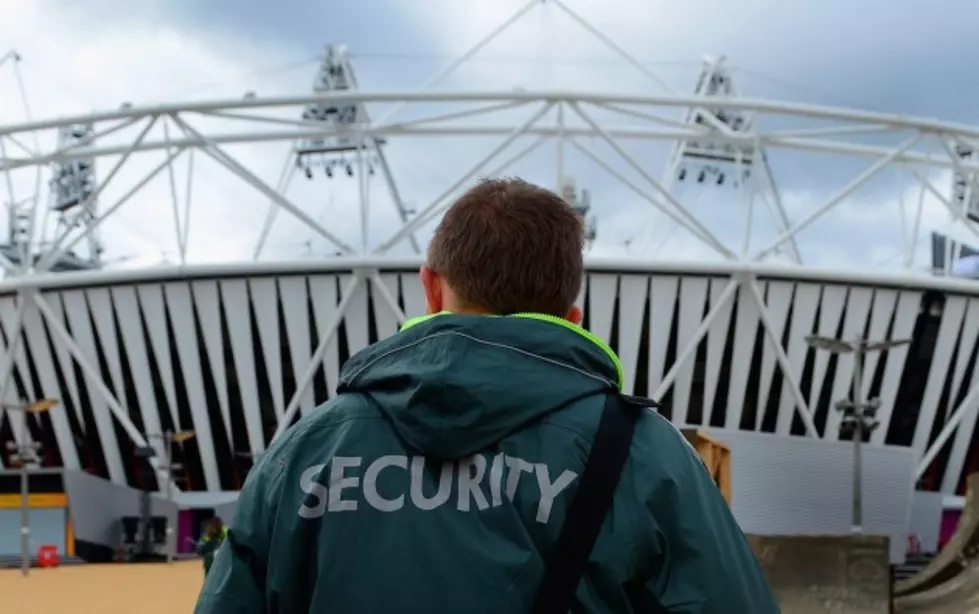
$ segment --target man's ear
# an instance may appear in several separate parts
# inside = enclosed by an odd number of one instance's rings
[[[426,308],[428,314],[434,314],[439,313],[443,310],[444,300],[442,279],[438,274],[426,265],[422,265],[419,272],[424,291],[426,298]]]
[[[583,320],[583,312],[581,308],[576,305],[572,305],[564,319],[576,325],[580,326]]]

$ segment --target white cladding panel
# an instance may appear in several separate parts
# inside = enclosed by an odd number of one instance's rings
[[[774,535],[848,535],[852,529],[852,477],[853,447],[847,442],[785,437],[777,435],[710,429],[711,433],[730,447],[732,459],[732,510],[742,529],[749,534]],[[891,562],[903,563],[910,524],[913,489],[913,474],[917,458],[912,450],[896,446],[868,447],[863,452],[863,526],[866,534],[891,536]]]
[[[804,341],[805,335],[914,339],[914,343],[869,358],[863,392],[881,397],[880,422],[869,447],[913,440],[917,456],[979,380],[973,359],[979,327],[978,299],[905,288],[884,288],[782,278],[757,279],[764,305],[742,287],[732,294],[708,326],[703,323],[733,279],[725,276],[633,271],[622,275],[605,270],[588,272],[579,301],[592,331],[615,347],[622,359],[627,391],[664,400],[664,413],[676,423],[719,424],[732,431],[776,431],[802,443],[794,386],[798,386],[811,409],[817,429],[832,441],[838,438],[839,415],[830,405],[851,392],[853,358],[811,349]],[[42,296],[72,336],[92,371],[99,372],[140,433],[195,429],[196,436],[175,459],[187,466],[192,489],[215,489],[239,480],[251,457],[263,451],[302,379],[312,380],[298,395],[302,414],[334,396],[344,361],[372,341],[396,333],[399,318],[377,286],[367,289],[373,273],[366,270],[358,285],[349,289],[355,270],[303,274],[213,277],[111,284],[94,288],[50,289]],[[28,310],[25,352],[14,355],[14,384],[8,396],[25,399],[42,393],[61,399],[65,407],[47,440],[61,451],[62,463],[89,467],[94,457],[119,482],[133,481],[130,441],[116,439],[116,421],[99,387],[90,384],[75,367],[72,352],[40,313]],[[950,493],[958,489],[972,450],[977,407],[965,407],[965,420],[949,441],[950,462],[929,480]],[[426,300],[415,272],[388,269],[376,278],[407,318],[424,314]],[[10,295],[0,316],[4,330],[15,326]],[[772,337],[782,342],[790,373],[784,373]],[[12,415],[0,420],[0,439],[11,437]],[[775,331],[765,334],[760,307]],[[95,440],[101,450],[85,449]],[[348,292],[344,313],[338,307]]]

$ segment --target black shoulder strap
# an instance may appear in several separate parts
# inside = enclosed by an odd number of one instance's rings
[[[570,504],[566,518],[545,568],[543,580],[535,600],[533,614],[567,614],[575,601],[575,594],[606,515],[609,509],[627,459],[637,420],[643,407],[656,407],[654,401],[625,396],[613,391],[608,394],[595,438],[576,493]]]

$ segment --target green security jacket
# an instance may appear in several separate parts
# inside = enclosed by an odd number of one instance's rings
[[[202,555],[204,570],[207,574],[212,565],[216,552],[227,535],[228,531],[227,527],[223,527],[218,534],[208,533],[204,535],[197,547],[197,553]]]
[[[622,365],[607,346],[582,329],[546,316],[489,317],[448,314],[411,321],[401,332],[357,354],[344,366],[336,398],[301,420],[264,454],[246,481],[228,537],[216,557],[196,607],[197,614],[415,614],[528,614],[542,576],[544,559],[559,532],[590,449],[609,387],[622,382]],[[643,612],[629,604],[628,591],[649,592],[674,613],[727,614],[771,614],[779,611],[752,551],[696,452],[666,420],[649,411],[640,418],[625,470],[577,595],[587,613]]]

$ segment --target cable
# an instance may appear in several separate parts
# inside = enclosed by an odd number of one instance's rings
[[[860,108],[871,108],[876,106],[863,101],[849,100],[839,97],[834,93],[829,93],[807,85],[803,85],[784,78],[771,75],[752,69],[746,68],[742,66],[731,66],[732,71],[746,75],[753,76],[771,83],[797,90],[801,93],[812,95],[838,105]]]
[[[56,76],[55,71],[49,69],[38,63],[37,58],[26,58],[22,55],[19,61],[29,64],[28,68],[35,73],[40,72],[44,81],[63,90],[79,101],[86,105],[89,109],[93,110],[101,108],[74,86],[62,80]]]
[[[321,56],[314,56],[312,57],[307,57],[301,60],[278,64],[250,71],[239,73],[227,79],[183,87],[178,90],[172,91],[167,95],[176,97],[186,93],[221,86],[233,84],[241,80],[266,75],[280,73],[287,73],[300,68],[304,68],[313,63],[317,63],[321,61]]]
[[[351,58],[358,60],[393,60],[416,61],[450,61],[458,59],[458,56],[437,54],[421,54],[386,52],[364,52],[360,53],[351,53]],[[617,58],[559,57],[549,57],[547,61],[568,64],[629,64],[625,60]],[[495,56],[481,57],[477,56],[470,59],[469,62],[495,62],[526,63],[536,58],[528,56]],[[664,61],[651,60],[639,62],[646,66],[672,66],[677,67],[698,66],[702,63],[698,61]]]

